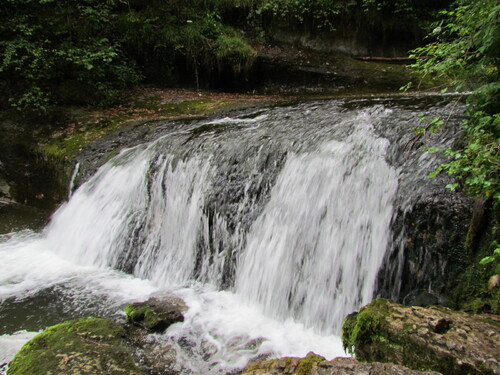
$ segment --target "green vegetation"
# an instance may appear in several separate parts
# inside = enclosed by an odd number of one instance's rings
[[[88,104],[97,105],[110,103],[115,97],[119,89],[135,84],[140,80],[140,75],[133,62],[125,57],[115,37],[112,12],[114,3],[94,0],[77,1],[71,0],[1,0],[0,5],[0,76],[3,100],[18,108],[46,109],[53,103],[70,104]]]
[[[325,358],[321,356],[313,354],[314,353],[309,353],[305,358],[301,359],[294,374],[299,375],[310,375],[314,365],[325,360]]]
[[[482,258],[479,263],[482,265],[486,265],[491,263],[495,263],[496,264],[495,271],[496,274],[500,274],[500,247],[497,241],[493,241],[491,245],[493,249],[492,254],[493,252],[493,255],[489,255]]]
[[[13,106],[20,109],[44,110],[56,104],[73,105],[109,106],[117,101],[121,90],[142,83],[168,86],[179,85],[222,87],[228,82],[244,82],[256,56],[254,45],[267,39],[271,40],[274,32],[272,25],[276,23],[288,30],[309,31],[334,30],[338,24],[359,24],[359,17],[371,17],[381,24],[390,23],[392,13],[398,14],[397,21],[426,17],[448,0],[438,2],[409,0],[202,0],[187,1],[177,0],[162,1],[116,0],[0,0],[0,107]]]
[[[13,107],[43,110],[54,104],[102,105],[106,106],[116,101],[119,90],[135,85],[143,79],[159,84],[174,83],[179,73],[194,79],[199,87],[200,75],[208,80],[217,68],[228,69],[237,74],[249,66],[255,56],[255,52],[238,31],[222,22],[221,14],[229,8],[244,6],[245,1],[236,2],[219,0],[186,2],[182,1],[153,1],[145,3],[141,1],[53,0],[0,0],[0,84],[2,88],[2,105],[6,108],[8,101]]]
[[[312,28],[317,28],[321,29],[334,30],[337,18],[340,14],[348,12],[351,8],[357,5],[357,1],[342,1],[320,0],[299,0],[295,1],[285,0],[266,0],[256,9],[255,14],[259,16],[263,15],[289,22],[294,22],[300,24],[309,23]]]
[[[442,20],[435,27],[429,36],[434,42],[413,51],[417,62],[411,66],[421,77],[431,76],[436,79],[446,79],[449,83],[449,87],[459,90],[473,90],[473,94],[468,97],[468,118],[464,125],[466,136],[466,145],[460,149],[448,149],[443,152],[451,158],[451,162],[439,166],[432,175],[442,172],[458,177],[460,182],[446,186],[454,190],[460,183],[474,196],[481,196],[492,201],[493,211],[498,212],[500,205],[500,34],[500,5],[497,0],[486,0],[478,2],[469,0],[457,0],[451,10],[441,12]],[[498,261],[500,257],[500,249],[497,244],[493,249],[493,254],[485,257],[481,260],[482,264],[497,262],[496,273],[500,272]]]
[[[496,242],[494,240],[493,243],[481,250],[472,258],[471,263],[465,270],[460,277],[460,282],[452,288],[451,299],[451,307],[469,312],[478,313],[487,313],[500,314],[500,287],[489,288],[489,280],[493,274],[498,274],[497,267],[493,261],[486,264],[481,264],[481,259],[485,258],[487,254],[491,252],[491,247],[495,246]]]
[[[260,16],[268,19],[275,19],[294,24],[305,25],[310,30],[327,30],[334,31],[338,24],[350,21],[361,12],[369,13],[368,21],[373,16],[385,17],[388,24],[394,21],[394,14],[398,16],[398,21],[427,21],[435,12],[448,4],[449,0],[434,1],[398,0],[394,1],[382,0],[287,0],[263,0],[254,12],[256,16]]]
[[[125,310],[127,322],[135,324],[154,332],[162,332],[174,323],[181,322],[184,320],[181,310],[174,305],[164,304],[159,304],[147,300],[146,302],[134,303],[126,305]]]
[[[135,303],[133,304],[129,304],[125,306],[125,310],[126,316],[127,321],[131,323],[138,323],[146,328],[151,330],[155,330],[158,325],[161,324],[162,319],[157,312],[154,311],[152,307],[146,304],[142,303]]]
[[[284,373],[294,375],[307,375],[311,374],[315,364],[325,361],[325,358],[310,352],[305,358],[287,357],[279,358],[256,363],[248,367],[242,374],[261,373],[268,373],[273,372],[274,369],[278,369],[280,373]]]
[[[199,87],[202,80],[207,82],[226,68],[238,74],[250,65],[256,53],[241,33],[222,20],[223,14],[232,10],[249,7],[253,2],[249,0],[232,1],[222,0],[201,0],[186,2],[181,0],[141,2],[133,0],[129,2],[130,8],[118,15],[117,24],[124,50],[141,66],[148,81],[164,83],[176,83],[180,74],[192,81]]]
[[[202,115],[206,115],[231,104],[236,104],[237,100],[230,100],[215,96],[211,97],[200,93],[199,99],[185,98],[188,99],[178,102],[172,102],[168,91],[155,90],[150,93],[148,90],[138,91],[134,90],[134,99],[125,101],[123,105],[97,111],[87,110],[81,110],[69,115],[72,119],[62,133],[56,133],[56,136],[40,140],[36,150],[46,158],[59,162],[70,162],[75,155],[82,150],[91,142],[112,133],[129,124],[140,122],[149,122],[153,124],[157,121],[168,119],[182,119]]]
[[[89,375],[94,374],[111,375],[124,374],[139,375],[144,374],[135,363],[130,352],[122,343],[122,338],[125,334],[124,328],[109,320],[94,318],[83,318],[66,322],[50,327],[29,341],[16,355],[9,366],[9,375],[42,375],[54,373],[63,374],[74,374]]]
[[[382,343],[386,341],[380,334],[384,329],[386,323],[385,319],[390,312],[389,300],[383,299],[376,299],[361,309],[358,313],[350,314],[345,318],[342,329],[342,339],[345,350],[353,354],[363,345],[374,343]]]
[[[430,75],[435,79],[446,78],[452,88],[460,90],[474,90],[468,101],[469,118],[464,125],[468,143],[462,150],[448,150],[444,151],[453,159],[450,163],[439,166],[437,173],[442,171],[458,176],[466,188],[474,195],[493,199],[496,205],[500,199],[500,161],[499,156],[500,116],[499,112],[500,106],[500,6],[496,0],[489,0],[478,2],[466,0],[458,0],[453,10],[440,12],[444,19],[434,29],[430,36],[436,41],[414,51],[414,56],[418,61],[411,67],[422,77]]]

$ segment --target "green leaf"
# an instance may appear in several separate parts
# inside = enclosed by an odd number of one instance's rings
[[[494,256],[488,256],[483,258],[482,258],[479,263],[479,264],[484,265],[492,262],[496,259],[495,258]]]

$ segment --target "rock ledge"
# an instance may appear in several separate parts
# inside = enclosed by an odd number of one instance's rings
[[[255,363],[242,374],[245,375],[308,375],[403,375],[440,375],[436,372],[422,372],[409,369],[399,365],[383,363],[362,363],[352,358],[337,358],[327,362],[324,357],[311,353],[304,358],[299,358],[287,357]]]
[[[354,353],[357,359],[370,362],[377,361],[400,364],[410,368],[435,370],[447,375],[500,374],[500,326],[492,319],[496,316],[480,315],[476,316],[442,307],[407,307],[381,298],[373,301],[358,312],[350,315],[344,321],[342,338],[346,349]]]

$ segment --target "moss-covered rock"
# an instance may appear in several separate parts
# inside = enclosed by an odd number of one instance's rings
[[[304,358],[285,357],[256,363],[249,367],[243,374],[246,375],[282,375],[280,374],[295,375],[363,375],[367,374],[374,375],[440,375],[435,372],[422,372],[409,369],[399,365],[380,363],[362,363],[352,358],[337,358],[331,361],[326,361],[324,358],[313,353],[310,353]]]
[[[128,322],[135,324],[154,332],[162,332],[172,324],[183,321],[184,317],[182,313],[185,308],[183,301],[175,298],[164,298],[160,299],[156,298],[152,298],[145,302],[128,304],[125,308],[126,318]]]
[[[9,366],[9,375],[46,375],[50,374],[107,375],[140,375],[144,374],[134,361],[130,350],[124,345],[122,340],[125,335],[125,331],[123,327],[109,320],[97,318],[83,318],[64,322],[48,328],[24,345],[11,362]]]
[[[387,342],[382,333],[386,330],[386,317],[391,313],[390,302],[385,299],[376,299],[370,304],[364,307],[357,313],[351,314],[346,317],[344,321],[342,333],[342,340],[344,345],[344,349],[352,352],[354,347],[358,348],[358,343],[367,343],[371,344],[381,342]],[[357,350],[363,350],[362,346]],[[372,348],[377,349],[376,345]]]
[[[357,314],[350,314],[344,321],[342,337],[345,348],[354,353],[359,360],[371,362],[375,361],[397,363],[417,370],[433,370],[452,375],[461,374],[500,374],[500,345],[498,339],[500,335],[500,327],[489,319],[487,315],[473,316],[463,312],[453,311],[447,308],[434,306],[429,308],[403,306],[387,300],[379,299],[362,308]]]
[[[305,358],[290,357],[286,357],[264,361],[252,364],[243,374],[248,375],[275,374],[283,374],[306,375],[311,374],[313,368],[320,362],[325,361],[325,358],[310,352]]]

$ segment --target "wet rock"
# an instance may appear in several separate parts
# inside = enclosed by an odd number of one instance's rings
[[[446,374],[500,374],[500,327],[487,315],[476,316],[442,307],[409,307],[394,303],[388,300],[379,299],[362,308],[358,313],[349,315],[344,321],[342,339],[346,348],[354,353],[359,360],[371,362],[375,361],[396,363],[410,368],[434,370]]]
[[[181,299],[170,297],[156,297],[144,302],[128,304],[125,308],[126,317],[127,321],[153,332],[162,332],[170,326],[175,323],[184,321],[183,312],[187,310],[187,307]]]
[[[1,174],[0,177],[0,203],[2,202],[9,203],[13,202],[12,197],[10,192],[11,188],[8,182],[1,177]],[[2,163],[0,160],[0,174],[2,170]]]
[[[130,334],[129,339],[134,348],[134,357],[148,375],[176,375],[180,373],[179,369],[182,367],[177,362],[178,354],[175,347],[170,342],[163,339],[162,336],[145,333],[147,332],[142,329],[136,327]]]
[[[143,375],[144,373],[134,361],[131,351],[124,343],[125,329],[119,325],[109,320],[96,318],[83,318],[65,322],[50,327],[29,341],[16,355],[9,365],[9,375],[25,375],[68,374],[91,375],[97,374],[104,375]]]
[[[268,94],[306,95],[315,94],[330,94],[354,90],[362,86],[368,91],[378,92],[396,90],[398,85],[404,84],[408,79],[407,74],[403,69],[403,65],[393,64],[374,64],[355,60],[343,54],[327,54],[307,48],[301,49],[286,47],[278,45],[259,46],[257,58],[251,71],[253,78],[249,89]]]
[[[398,365],[382,363],[362,363],[352,358],[337,358],[327,362],[324,357],[310,353],[304,358],[297,358],[287,357],[259,362],[250,366],[243,374],[246,375],[279,375],[283,374],[312,375],[364,375],[368,374],[373,375],[437,375],[440,373],[434,372],[423,372],[409,369]]]

